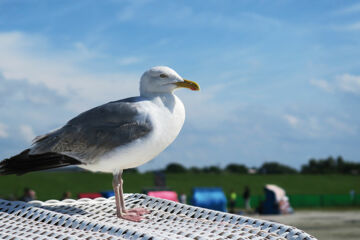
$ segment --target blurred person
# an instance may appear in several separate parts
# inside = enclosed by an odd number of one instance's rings
[[[235,213],[235,207],[237,195],[235,191],[232,188],[230,195],[229,208],[230,206],[229,212],[231,213]]]
[[[157,187],[166,187],[166,177],[164,172],[162,171],[155,171],[154,174],[154,185]]]
[[[355,197],[356,193],[354,189],[351,189],[349,193],[350,194],[350,198],[353,204],[355,205],[356,199]]]
[[[69,191],[67,191],[63,193],[61,200],[70,199],[72,198],[72,193]]]
[[[250,201],[250,190],[249,186],[245,186],[243,194],[243,198],[245,203],[245,209],[247,210],[251,210]]]
[[[186,204],[187,202],[187,195],[185,193],[181,193],[180,198],[180,203]]]
[[[29,188],[24,188],[24,192],[22,197],[19,200],[21,201],[28,202],[36,199],[36,192],[33,190]]]
[[[14,194],[10,194],[6,196],[8,197],[5,198],[5,200],[12,201],[16,201],[17,199],[15,195]]]

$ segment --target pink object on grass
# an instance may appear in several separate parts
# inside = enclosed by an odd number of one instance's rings
[[[78,196],[78,198],[88,198],[93,199],[98,198],[103,196],[99,193],[79,193]]]
[[[153,197],[169,200],[176,201],[174,202],[179,202],[177,193],[173,191],[151,191],[147,193],[148,196]]]

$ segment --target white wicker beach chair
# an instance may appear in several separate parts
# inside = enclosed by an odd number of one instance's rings
[[[272,222],[195,207],[161,199],[151,197],[141,194],[125,194],[126,204],[130,207],[143,206],[151,211],[142,222],[132,222],[116,218],[114,197],[108,199],[102,198],[94,199],[66,200],[62,201],[50,200],[45,202],[35,201],[28,203],[17,201],[0,200],[0,239],[18,240],[27,239],[60,239],[64,240],[77,239],[95,240],[102,239],[110,240],[115,239],[146,239],[150,240],[165,239],[235,239],[242,240],[251,239],[255,240],[266,239],[278,239],[304,240],[317,239],[296,228]]]

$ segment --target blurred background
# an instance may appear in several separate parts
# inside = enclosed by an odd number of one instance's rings
[[[124,192],[138,192],[238,214],[270,214],[268,218],[298,227],[321,238],[332,239],[357,239],[360,233],[360,110],[360,5],[358,1],[243,0],[239,1],[170,1],[140,0],[76,1],[0,0],[0,160],[12,156],[30,145],[33,138],[61,126],[70,119],[83,111],[106,102],[137,95],[139,79],[143,72],[154,65],[166,65],[174,69],[183,77],[198,82],[203,90],[195,94],[184,90],[177,93],[185,104],[187,116],[183,130],[173,144],[155,159],[137,169],[127,170],[124,175]],[[76,169],[65,169],[54,172],[33,173],[22,176],[0,176],[0,196],[6,199],[39,200],[88,197],[111,196],[111,175],[83,172]],[[310,217],[319,221],[309,223]]]

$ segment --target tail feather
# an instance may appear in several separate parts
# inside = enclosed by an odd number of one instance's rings
[[[72,165],[78,165],[82,163],[80,161],[65,155],[58,153],[51,152],[42,154],[30,155],[30,149],[26,149],[26,150],[17,155],[10,158],[6,159],[0,162],[0,175],[16,174],[21,175],[33,171],[43,170],[61,167]]]

